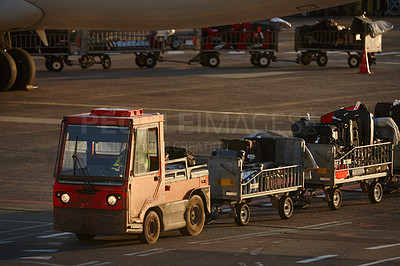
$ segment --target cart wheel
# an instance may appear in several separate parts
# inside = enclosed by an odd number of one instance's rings
[[[376,65],[376,58],[374,57],[374,53],[368,53],[368,60],[369,66],[374,65]]]
[[[312,53],[307,52],[305,53],[303,52],[302,54],[301,52],[300,61],[303,65],[309,65],[311,63],[312,59]]]
[[[150,54],[148,55],[144,58],[144,66],[148,68],[154,68],[157,63],[156,55],[155,57],[153,54]]]
[[[283,196],[279,199],[278,206],[278,212],[281,219],[288,219],[292,216],[293,212],[293,202],[291,198],[287,196]]]
[[[258,67],[258,63],[257,56],[256,55],[252,55],[250,59],[251,64],[255,67]]]
[[[356,55],[350,55],[348,59],[348,64],[350,67],[351,68],[356,68],[360,67],[361,64],[361,60],[360,56]]]
[[[322,67],[322,66],[326,66],[328,62],[328,58],[326,54],[327,53],[321,53],[317,56],[316,60],[318,65]]]
[[[335,189],[331,189],[329,192],[329,198],[328,205],[331,210],[337,210],[341,207],[342,201],[342,194],[340,190],[341,189],[336,188]]]
[[[78,60],[82,69],[86,69],[90,67],[91,63],[90,65],[90,58],[87,56],[83,56]]]
[[[7,53],[1,50],[0,51],[0,70],[1,68],[0,75],[0,91],[8,91],[14,83],[16,79],[17,73],[17,68],[15,62],[11,56]]]
[[[49,56],[51,57],[47,57],[46,60],[45,65],[48,70],[54,72],[59,72],[63,70],[64,64],[60,57],[53,56]]]
[[[245,204],[236,204],[235,207],[236,211],[235,222],[238,226],[243,226],[247,225],[250,219],[250,210],[248,204],[244,203]]]
[[[383,190],[382,185],[378,182],[373,181],[368,187],[368,193],[369,199],[371,203],[378,203],[382,200],[383,194]]]
[[[139,233],[139,238],[140,242],[144,243],[151,244],[155,243],[158,239],[160,234],[160,220],[158,214],[154,211],[150,211],[146,216],[144,220],[143,227],[143,231],[140,235]]]
[[[170,46],[172,50],[177,50],[181,47],[181,43],[176,39],[174,38],[170,38],[168,39],[169,43],[169,47]]]
[[[140,55],[138,55],[137,57],[136,55],[135,62],[138,67],[142,67],[146,66],[144,64],[144,56]]]
[[[220,63],[219,56],[216,54],[212,54],[207,56],[207,65],[212,68],[214,68],[218,67]]]
[[[108,55],[104,55],[101,59],[101,64],[102,62],[103,69],[109,69],[111,66],[111,60],[109,56]]]
[[[269,66],[271,61],[269,57],[270,56],[265,55],[261,55],[257,57],[257,63],[258,63],[257,65],[262,68],[265,68]]]
[[[76,234],[76,236],[79,240],[84,241],[90,241],[94,239],[96,235],[94,234]]]
[[[200,196],[196,195],[195,195],[190,198],[188,206],[185,213],[186,227],[179,229],[180,232],[184,235],[191,236],[195,236],[199,234],[200,234],[203,229],[205,222],[205,218],[204,205],[202,200]]]

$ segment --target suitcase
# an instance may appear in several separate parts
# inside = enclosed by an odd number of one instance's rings
[[[374,129],[373,116],[370,112],[363,110],[346,110],[342,109],[344,110],[339,110],[334,112],[333,117],[333,121],[348,122],[352,120],[357,122],[358,129],[359,145],[369,145],[373,144],[374,133]]]

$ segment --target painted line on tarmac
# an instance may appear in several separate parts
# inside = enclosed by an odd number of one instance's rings
[[[281,71],[278,71],[274,72],[269,72],[249,73],[245,73],[241,74],[237,73],[231,74],[201,74],[196,76],[204,77],[221,78],[237,79],[248,78],[254,78],[270,76],[283,75],[292,74],[295,72]]]
[[[336,257],[339,255],[334,255],[328,254],[330,255],[319,256],[317,257],[304,260],[298,261],[295,263],[303,264],[310,263],[326,259]]]
[[[22,250],[25,252],[30,252],[45,253],[53,253],[58,252],[58,249],[34,249],[30,250]]]
[[[43,239],[54,238],[62,236],[72,235],[74,233],[66,232],[62,232],[64,233],[59,233],[48,235],[43,236],[39,236],[36,238]]]
[[[378,246],[365,248],[365,249],[370,250],[375,250],[380,249],[393,247],[398,246],[400,246],[400,243],[394,243],[396,244],[391,244]]]
[[[0,234],[12,232],[21,231],[35,228],[49,226],[49,225],[53,225],[53,223],[46,223],[44,224],[33,226],[26,227],[20,228],[4,231],[0,231]]]
[[[287,114],[267,113],[253,112],[255,113],[245,112],[223,111],[201,110],[182,109],[168,108],[146,107],[141,107],[142,109],[149,110],[153,110],[161,112],[171,112],[194,113],[202,113],[224,115],[252,116],[277,117],[285,117],[302,118],[306,115],[292,114]],[[0,101],[0,103],[24,104],[37,105],[61,106],[84,107],[95,108],[93,105],[85,104],[56,103],[48,102],[37,102],[15,101]],[[102,108],[124,108],[120,106],[111,106],[103,105]],[[61,119],[57,120],[59,125],[61,123]],[[314,116],[316,117],[311,116],[311,118],[319,118],[319,116]],[[124,107],[129,109],[132,107]],[[9,117],[5,117],[5,119],[9,119]],[[46,119],[44,118],[38,118],[41,119]],[[2,117],[0,115],[0,120]],[[55,118],[51,120],[56,120]]]
[[[14,200],[0,199],[0,202],[10,202],[19,203],[40,204],[52,205],[54,203],[52,202],[48,202],[32,201],[18,200]]]
[[[188,244],[210,244],[215,243],[232,240],[246,239],[249,238],[265,236],[276,235],[283,232],[286,232],[296,230],[294,229],[285,229],[283,230],[277,230],[265,232],[248,234],[244,234],[240,235],[225,237],[217,238],[208,240],[204,240],[188,242]]]
[[[390,258],[376,261],[364,264],[358,265],[361,266],[367,266],[379,264],[391,261],[400,260],[400,257],[392,257],[394,258]]]
[[[176,249],[164,249],[162,250],[156,251],[143,254],[137,255],[138,256],[145,257],[143,256],[148,256],[156,254],[164,253],[165,252],[173,251]]]
[[[61,123],[61,119],[57,119],[41,118],[36,118],[20,117],[16,117],[0,116],[0,122],[4,122],[23,123],[44,124],[54,125],[55,124],[60,125]]]
[[[162,250],[162,248],[156,248],[152,249],[143,251],[139,251],[137,252],[124,254],[124,256],[132,256],[144,254],[151,252],[156,252]]]

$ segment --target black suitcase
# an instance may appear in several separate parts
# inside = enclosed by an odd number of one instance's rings
[[[339,110],[334,112],[334,120],[342,122],[347,122],[353,120],[357,122],[358,130],[359,141],[359,145],[369,145],[373,144],[374,131],[373,128],[373,117],[371,113],[367,111],[363,110]]]

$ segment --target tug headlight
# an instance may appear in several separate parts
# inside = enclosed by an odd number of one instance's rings
[[[110,194],[112,195],[108,195],[107,200],[107,204],[111,206],[115,206],[116,205],[118,201],[122,199],[122,196],[118,194]]]
[[[62,195],[61,193],[60,199],[62,202],[62,203],[66,204],[70,201],[70,197],[69,194],[65,193],[63,193]]]

